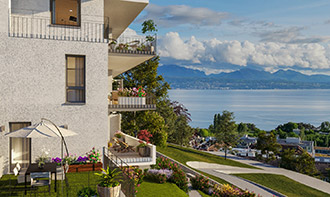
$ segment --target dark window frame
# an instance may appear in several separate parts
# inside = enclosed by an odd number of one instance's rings
[[[53,2],[57,1],[55,0],[50,0],[50,16],[51,14],[50,21],[51,19],[50,24],[56,26],[67,26],[80,28],[81,26],[81,0],[77,0],[78,4],[77,17],[77,25],[63,24],[57,24],[55,20],[54,19],[54,14],[53,12],[55,11],[53,7]]]
[[[9,164],[10,172],[13,171],[14,167],[13,167],[11,162],[12,160],[11,148],[12,146],[12,139],[10,136],[9,143]],[[13,132],[12,129],[12,125],[15,124],[26,124],[31,126],[32,124],[32,122],[27,121],[24,121],[20,122],[9,122],[9,132]],[[29,141],[29,164],[31,164],[32,150],[32,140],[31,138],[27,138]]]
[[[66,67],[65,72],[66,76],[65,91],[66,98],[65,101],[66,104],[85,104],[86,102],[86,56],[84,55],[77,55],[67,54],[65,55],[66,63]],[[68,86],[68,61],[68,57],[83,58],[84,58],[84,76],[83,74],[84,80],[84,86],[82,87],[72,86]],[[84,97],[83,101],[75,101],[77,102],[68,101],[68,90],[83,90],[84,92]],[[69,70],[73,70],[74,69],[69,69]]]

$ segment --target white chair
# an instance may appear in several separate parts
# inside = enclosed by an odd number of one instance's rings
[[[43,186],[47,186],[49,187],[49,191],[50,191],[51,183],[51,172],[35,172],[30,174],[31,178],[31,187]],[[46,178],[48,179],[43,179]]]
[[[20,164],[18,162],[13,170],[14,175],[17,177],[17,181],[18,185],[20,183],[24,183],[25,181],[25,175],[27,168],[21,168]],[[28,174],[27,178],[27,182],[30,182],[30,177]]]

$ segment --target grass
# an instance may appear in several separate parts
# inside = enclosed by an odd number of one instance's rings
[[[215,155],[209,153],[196,150],[179,146],[172,145],[168,145],[168,146],[164,148],[160,147],[157,146],[157,151],[166,155],[184,164],[189,161],[198,161],[212,163],[217,163],[217,164],[233,166],[247,168],[260,169],[255,167],[228,159],[225,160],[225,159],[219,156]]]
[[[48,190],[48,186],[39,187],[35,190],[30,190],[30,186],[27,182],[27,196],[50,196],[54,197],[57,196],[61,196],[64,192],[64,196],[77,196],[77,192],[84,187],[88,186],[96,190],[96,186],[98,182],[99,177],[94,174],[94,172],[81,172],[79,173],[70,173],[66,174],[69,186],[66,185],[64,180],[63,182],[64,188],[63,193],[62,193],[61,181],[57,180],[57,192],[54,191],[55,181],[51,180],[51,193],[49,194]],[[0,180],[0,196],[23,196],[25,187],[24,183],[17,184],[17,178],[13,175],[4,175]]]
[[[224,165],[229,165],[233,166],[251,168],[258,169],[260,169],[255,167],[237,162],[229,159],[225,160],[224,158],[205,152],[179,146],[172,145],[168,145],[168,146],[164,148],[160,147],[157,146],[157,151],[172,158],[181,163],[187,166],[185,162],[192,161],[199,161],[212,163],[216,163]],[[194,169],[198,172],[220,183],[221,184],[226,184],[233,185],[222,179],[204,172]]]
[[[326,196],[330,196],[330,195],[310,187],[295,181],[282,175],[266,174],[233,174],[233,175],[249,180],[267,187],[279,192],[290,197],[297,197],[295,196],[304,197],[318,196],[321,197]]]
[[[144,181],[138,189],[137,197],[156,197],[154,196],[161,197],[171,197],[169,196],[178,197],[187,197],[188,195],[182,190],[172,183],[162,183],[164,184],[155,183],[145,179]]]
[[[204,193],[203,191],[197,190],[199,194],[203,197],[210,197],[210,195]]]

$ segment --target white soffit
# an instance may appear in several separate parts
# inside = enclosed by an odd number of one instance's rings
[[[109,20],[110,28],[112,31],[112,38],[117,39],[122,33],[134,20],[143,10],[148,4],[150,0],[105,0],[104,4],[104,13],[105,17],[109,17]]]

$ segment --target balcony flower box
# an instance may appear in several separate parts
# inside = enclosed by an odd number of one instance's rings
[[[121,105],[146,105],[146,98],[144,97],[119,97],[118,102]]]
[[[69,165],[69,168],[68,173],[73,172],[78,172],[95,171],[101,171],[102,165],[102,164],[103,163],[99,162],[94,164],[95,163],[79,164],[75,164]]]

